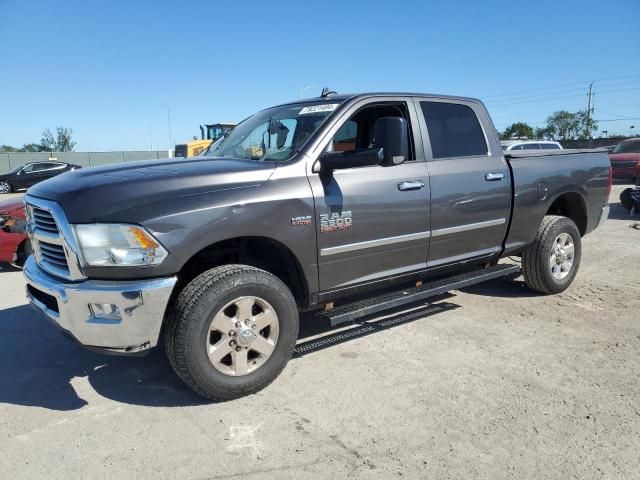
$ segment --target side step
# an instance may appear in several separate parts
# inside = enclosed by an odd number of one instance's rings
[[[520,267],[516,265],[504,264],[499,264],[486,268],[455,275],[407,289],[383,294],[379,296],[366,299],[337,307],[333,309],[316,313],[315,317],[324,321],[329,321],[332,326],[352,321],[359,318],[420,301],[454,290],[463,288],[487,281],[519,273]]]

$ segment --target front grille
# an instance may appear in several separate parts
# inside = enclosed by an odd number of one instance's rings
[[[68,275],[69,271],[65,253],[63,247],[60,245],[53,244],[42,241],[40,241],[38,246],[40,253],[40,260],[49,264],[62,271],[61,273]]]
[[[55,220],[50,212],[46,210],[31,206],[32,217],[33,221],[34,227],[49,233],[58,234],[59,230]]]
[[[39,266],[50,274],[70,280],[80,280],[85,278],[79,268],[77,254],[74,249],[73,235],[64,213],[57,203],[32,197],[27,195],[26,199],[27,214],[29,223],[28,230],[30,232],[31,242],[35,259]]]

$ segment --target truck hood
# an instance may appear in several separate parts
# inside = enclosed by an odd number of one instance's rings
[[[140,161],[108,165],[71,171],[40,183],[30,188],[27,193],[32,196],[54,201],[61,205],[70,222],[89,222],[107,218],[121,211],[158,202],[170,202],[176,198],[232,189],[255,187],[265,183],[276,168],[274,163],[236,159],[205,157],[194,157],[187,159],[172,159]]]

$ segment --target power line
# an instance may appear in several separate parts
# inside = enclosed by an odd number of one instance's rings
[[[589,80],[571,83],[533,89],[524,90],[508,93],[497,94],[495,95],[482,96],[480,97],[485,99],[517,95],[550,90],[566,87],[581,85],[587,86],[591,81],[596,82],[608,82],[606,81],[640,77],[640,74],[635,74],[633,75],[629,75],[613,77],[604,78],[593,80]]]
[[[506,101],[497,101],[500,103],[495,103],[487,102],[488,105],[492,107],[502,107],[521,104],[545,102],[553,100],[559,100],[567,98],[584,97],[587,92],[569,95],[567,94],[558,94],[561,92],[554,92],[553,94],[549,94],[529,97],[521,97],[522,99],[515,101],[508,100]],[[599,95],[603,94],[624,92],[631,91],[640,90],[640,87],[634,87],[632,88],[628,88],[608,90],[596,90],[595,93]]]

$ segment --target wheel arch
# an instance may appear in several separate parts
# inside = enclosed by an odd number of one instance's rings
[[[583,195],[576,191],[565,191],[555,196],[549,205],[545,215],[557,215],[566,217],[572,220],[577,226],[581,236],[586,235],[588,224],[588,217],[586,201]]]
[[[178,275],[180,284],[176,291],[180,290],[186,284],[201,273],[211,268],[227,264],[240,264],[247,265],[262,269],[278,277],[291,291],[299,306],[304,307],[309,303],[309,286],[300,262],[289,247],[279,241],[268,237],[256,236],[241,236],[218,241],[207,246],[192,255],[183,265]]]

